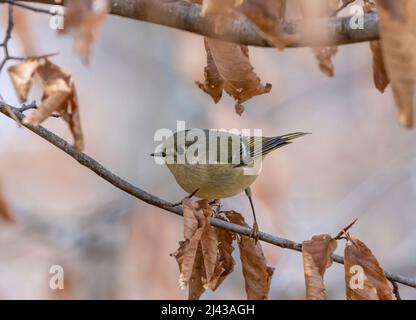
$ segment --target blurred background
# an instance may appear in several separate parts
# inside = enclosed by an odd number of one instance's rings
[[[368,244],[384,269],[410,277],[416,277],[416,235],[413,231],[416,220],[416,133],[399,128],[396,109],[390,90],[381,95],[374,87],[372,77],[372,60],[368,44],[341,46],[335,60],[335,78],[331,79],[321,73],[309,49],[288,49],[282,52],[272,49],[250,48],[251,61],[262,81],[273,84],[272,93],[256,97],[245,103],[246,110],[241,118],[234,113],[234,101],[225,94],[218,106],[193,83],[202,80],[206,57],[201,36],[141,22],[110,16],[99,31],[90,66],[86,68],[72,52],[72,36],[59,36],[49,28],[49,16],[24,12],[16,7],[16,30],[21,37],[14,36],[10,48],[17,55],[34,55],[60,51],[52,61],[72,73],[78,92],[87,153],[118,175],[149,192],[175,203],[185,195],[166,168],[155,164],[149,155],[156,146],[152,136],[160,128],[176,129],[176,120],[185,120],[188,128],[259,128],[269,136],[301,131],[314,133],[270,155],[263,164],[263,173],[252,186],[260,227],[263,231],[299,242],[321,233],[335,234],[354,219],[359,218],[351,234]],[[177,286],[179,273],[176,262],[169,254],[175,251],[183,236],[182,219],[124,194],[48,143],[4,117],[0,117],[0,174],[1,192],[16,223],[0,223],[0,299],[31,298],[44,299],[71,298],[182,299],[188,295]],[[303,299],[305,295],[302,255],[263,243],[264,251],[270,265],[276,268],[272,282],[270,299]],[[206,292],[202,298],[233,299],[245,298],[243,279],[237,251],[235,270],[215,293]],[[333,265],[325,274],[329,300],[345,298],[344,273],[342,265]],[[233,209],[243,213],[251,225],[251,213],[247,199],[241,195],[224,201],[224,209]],[[65,272],[65,290],[49,289],[50,269],[51,265],[63,265]],[[19,105],[10,81],[4,71],[0,76],[0,93],[9,104]],[[43,124],[63,138],[72,141],[68,127],[58,119],[50,119]],[[416,290],[400,286],[402,299],[416,298]],[[5,6],[0,6],[1,31],[3,35],[6,19]],[[34,88],[31,99],[40,99],[40,89]],[[337,252],[342,254],[343,246],[340,242]]]

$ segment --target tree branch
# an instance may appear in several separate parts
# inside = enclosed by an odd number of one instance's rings
[[[31,131],[49,142],[66,153],[82,165],[94,172],[99,176],[117,188],[149,204],[160,208],[180,216],[183,215],[182,209],[165,200],[157,197],[135,186],[116,175],[102,165],[97,161],[86,154],[76,150],[73,146],[55,134],[41,126],[37,127],[29,125],[21,124]],[[301,251],[301,244],[287,239],[282,238],[262,232],[259,232],[259,239],[265,242],[275,245],[279,247],[296,251]],[[211,224],[216,227],[231,231],[243,235],[250,236],[253,231],[249,228],[234,224],[215,218],[211,218]],[[25,116],[19,109],[0,101],[0,112],[10,118],[16,118],[21,122]],[[403,284],[411,287],[416,288],[416,280],[386,271],[386,275],[389,280]],[[334,261],[343,265],[344,261],[342,256],[337,255],[333,255]],[[13,113],[14,117],[9,113],[10,109]]]
[[[269,47],[269,43],[265,40],[251,23],[245,17],[241,17],[234,19],[230,18],[229,22],[225,28],[224,33],[220,35],[215,32],[215,20],[211,17],[202,15],[199,5],[183,0],[110,0],[110,13],[116,15],[136,20],[143,21],[187,31],[209,37],[216,38],[247,45]],[[378,16],[375,14],[369,14],[364,16],[364,29],[353,29],[350,25],[350,17],[319,19],[315,20],[313,29],[320,30],[330,35],[330,37],[310,37],[304,34],[300,21],[288,21],[283,24],[282,28],[289,34],[299,34],[298,41],[289,44],[289,47],[301,47],[333,45],[340,45],[353,43],[370,41],[379,39],[378,22]],[[52,5],[56,5],[55,0],[30,0],[34,2]],[[0,4],[6,0],[0,0]]]

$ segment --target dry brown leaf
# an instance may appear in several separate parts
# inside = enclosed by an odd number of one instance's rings
[[[46,95],[38,109],[34,111],[23,120],[24,124],[29,124],[37,126],[51,115],[54,111],[61,111],[62,108],[65,108],[65,105],[71,93],[71,91],[69,87],[65,81],[61,79],[57,79],[56,83],[54,85],[54,91],[50,91],[50,93]]]
[[[223,89],[236,100],[236,106],[255,96],[270,92],[271,88],[271,84],[262,85],[249,60],[247,47],[232,43],[219,40],[206,38],[205,42],[207,53],[207,66],[205,69],[205,79],[204,83],[197,82],[198,86],[212,97],[215,103],[219,102]],[[235,110],[242,110],[240,107]]]
[[[71,78],[70,74],[65,71],[58,66],[46,59],[41,59],[38,67],[36,70],[36,74],[39,79],[40,80],[43,92],[43,100],[39,108],[26,117],[24,122],[30,124],[37,126],[49,116],[54,111],[60,111],[66,107],[65,102],[68,100],[71,93],[71,88],[69,82]],[[48,98],[56,96],[56,103],[52,105],[48,104]],[[66,99],[59,99],[60,96],[64,96]]]
[[[206,276],[206,272],[204,266],[204,258],[202,252],[201,246],[198,247],[195,257],[195,261],[189,281],[189,285],[188,300],[198,300],[205,291],[205,287],[204,278]]]
[[[212,283],[212,290],[216,290],[220,286],[224,280],[229,274],[233,272],[234,268],[234,260],[232,256],[233,249],[232,243],[234,239],[233,235],[230,231],[222,229],[217,228],[216,230],[218,242],[218,258],[211,283]]]
[[[380,20],[380,31],[382,52],[387,73],[391,81],[392,88],[396,104],[399,110],[399,116],[400,124],[404,127],[409,128],[413,127],[414,117],[413,105],[415,92],[416,76],[416,34],[414,31],[416,27],[416,1],[412,0],[404,0],[400,1],[392,0],[377,0],[377,10]]]
[[[213,287],[212,279],[213,279],[218,257],[218,242],[216,228],[210,225],[209,219],[212,214],[212,210],[205,200],[200,200],[198,203],[200,208],[202,209],[206,218],[206,222],[201,238],[200,242],[201,246],[204,265],[205,275],[205,287],[209,288]]]
[[[214,103],[218,103],[222,96],[224,85],[224,81],[219,73],[216,65],[213,59],[210,48],[209,49],[207,38],[204,38],[204,43],[207,56],[207,65],[204,69],[204,76],[205,80],[204,83],[197,82],[197,84],[201,89],[212,97]]]
[[[373,60],[373,77],[374,83],[376,87],[379,91],[383,93],[390,82],[390,80],[387,74],[385,67],[380,41],[370,41],[370,48],[372,52]],[[375,0],[364,0],[364,4],[363,8],[365,13],[367,14],[376,12],[375,4]]]
[[[202,210],[188,198],[184,198],[182,202],[183,206],[184,218],[184,234],[186,243],[185,244],[183,262],[182,260],[181,269],[180,280],[179,280],[181,289],[187,286],[193,270],[197,252],[200,245],[200,241],[206,225],[208,222]]]
[[[272,276],[273,276],[274,268],[269,267],[262,250],[261,244],[250,237],[242,235],[241,234],[239,242],[240,255],[245,283],[245,288],[248,300],[263,300],[268,298]],[[248,227],[244,219],[240,213],[233,211],[229,211],[225,213],[230,222]]]
[[[27,101],[29,91],[32,85],[33,81],[33,77],[35,72],[39,65],[39,61],[34,59],[30,59],[21,63],[11,66],[7,70],[16,93],[20,102],[22,103]]]
[[[188,240],[179,242],[180,245],[178,249],[175,253],[171,254],[176,260],[178,264],[180,272],[179,283],[181,289],[185,289],[186,285],[189,285],[188,300],[195,300],[199,299],[201,295],[205,292],[205,289],[203,280],[205,276],[204,264],[202,254],[201,248],[199,245],[195,248],[190,246],[190,242]],[[185,277],[185,273],[189,273],[189,279],[187,284],[183,283],[183,278]],[[189,266],[189,262],[193,262],[191,266]]]
[[[305,241],[302,244],[302,250],[303,260],[306,291],[306,296],[308,300],[322,300],[326,299],[326,292],[323,279],[326,269],[330,267],[332,263],[332,255],[337,246],[337,242],[329,235],[319,235],[313,236],[311,240]]]
[[[332,37],[329,31],[323,33],[321,29],[317,30],[317,24],[316,26],[313,19],[332,16],[339,6],[340,0],[317,0],[313,1],[307,0],[299,0],[301,7],[303,16],[305,17],[303,25],[303,30],[310,42],[321,42]],[[327,46],[325,47],[317,47],[311,49],[317,60],[321,71],[326,75],[330,77],[334,77],[334,67],[332,59],[337,53],[337,46]]]
[[[182,200],[184,216],[184,233],[185,241],[180,242],[180,248],[172,255],[176,258],[180,271],[179,284],[182,289],[189,285],[189,299],[198,299],[205,290],[205,288],[214,288],[218,280],[215,274],[218,258],[218,243],[216,229],[210,225],[209,219],[212,214],[212,210],[205,200],[194,202],[187,198]]]
[[[34,72],[40,80],[43,91],[43,95],[42,102],[36,110],[23,119],[23,123],[37,126],[50,116],[52,113],[57,112],[61,114],[63,119],[67,122],[74,138],[74,146],[79,150],[83,149],[84,145],[79,113],[76,90],[70,74],[61,69],[60,67],[54,64],[47,59],[37,59],[37,67]]]
[[[377,260],[370,250],[364,243],[357,239],[350,238],[351,243],[347,243],[344,253],[344,261],[346,288],[347,299],[352,300],[392,300],[392,290],[389,285],[389,281],[386,277],[384,272]]]
[[[328,46],[326,47],[321,47],[313,48],[311,49],[313,53],[314,53],[319,65],[320,70],[326,75],[330,77],[334,77],[334,66],[332,60],[332,59],[336,54],[338,50],[338,46]]]
[[[74,141],[73,143],[75,148],[82,151],[85,147],[80,118],[80,114],[78,101],[77,94],[74,83],[71,78],[70,82],[71,92],[72,93],[70,97],[66,111],[65,111],[68,124],[72,133]]]
[[[385,67],[380,41],[370,41],[370,48],[372,52],[373,58],[373,78],[375,86],[379,91],[383,93],[389,84],[390,80],[387,74]]]
[[[95,37],[94,35],[96,31],[103,23],[108,13],[108,0],[71,0],[67,2],[67,7],[65,13],[65,27],[60,33],[66,33],[70,31],[74,31],[75,37],[74,50],[81,58],[84,63],[88,65],[91,52],[91,48],[95,41]]]

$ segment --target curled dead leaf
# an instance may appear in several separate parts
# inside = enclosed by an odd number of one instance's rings
[[[346,291],[347,299],[352,300],[392,300],[392,290],[383,270],[375,257],[371,251],[363,242],[358,239],[350,238],[350,242],[347,243],[344,252],[344,263],[345,273]]]
[[[184,234],[185,240],[181,242],[178,250],[173,255],[178,262],[180,273],[179,284],[182,289],[189,285],[189,299],[198,299],[206,288],[216,288],[219,279],[221,275],[216,274],[218,260],[218,244],[217,233],[214,227],[211,226],[209,220],[212,214],[212,209],[205,200],[194,202],[187,198],[182,200],[184,216]]]
[[[215,39],[206,38],[205,43],[207,54],[207,66],[205,69],[205,79],[204,83],[197,82],[198,86],[212,97],[215,103],[219,102],[223,89],[236,100],[236,105],[240,105],[244,102],[255,96],[270,92],[271,88],[271,84],[262,85],[249,60],[247,47],[236,44]],[[243,109],[239,106],[236,111],[240,113]]]
[[[387,72],[385,68],[384,60],[380,41],[370,41],[370,48],[372,53],[373,59],[373,78],[375,86],[379,91],[383,93],[390,82]],[[375,0],[364,0],[364,4],[363,8],[365,13],[367,14],[376,12],[376,7]]]
[[[302,244],[302,252],[303,260],[306,291],[306,296],[308,300],[322,300],[326,299],[326,293],[323,279],[326,269],[330,267],[332,263],[332,255],[337,246],[337,242],[329,235],[319,235],[313,236],[311,240],[305,241]]]
[[[385,67],[383,55],[382,53],[380,41],[371,41],[370,44],[370,48],[372,52],[373,58],[373,78],[375,86],[379,91],[383,93],[389,84],[390,80],[387,74]]]
[[[261,244],[250,237],[241,235],[239,241],[240,257],[242,265],[246,293],[249,300],[263,300],[268,298],[272,276],[273,276],[274,268],[267,266],[267,262],[262,249]],[[244,219],[240,213],[233,211],[229,211],[225,213],[230,222],[248,227]]]
[[[334,36],[329,30],[322,31],[322,30],[314,21],[316,18],[329,17],[333,15],[338,9],[340,1],[338,0],[317,0],[313,1],[305,0],[300,0],[301,11],[304,18],[302,29],[304,30],[305,38],[312,42],[320,43],[326,41]],[[337,52],[337,46],[328,46],[326,47],[317,47],[311,49],[317,60],[321,71],[326,75],[330,77],[334,77],[334,66],[332,60]]]
[[[37,126],[51,115],[53,112],[58,111],[65,107],[65,103],[66,103],[71,93],[70,89],[66,82],[62,79],[58,79],[54,85],[53,91],[49,87],[49,94],[46,94],[45,97],[40,105],[37,110],[33,111],[31,114],[24,118],[23,123],[32,125]]]
[[[218,253],[217,260],[213,276],[211,280],[212,286],[212,290],[216,290],[220,286],[224,280],[229,274],[233,272],[234,268],[234,260],[232,256],[233,249],[232,243],[234,239],[233,235],[230,231],[222,229],[217,228],[216,230],[218,242]]]
[[[414,119],[413,105],[414,101],[416,80],[416,35],[414,31],[416,27],[416,1],[410,0],[397,1],[391,0],[377,0],[377,10],[380,20],[380,30],[382,53],[387,73],[390,78],[395,101],[399,111],[399,116],[400,124],[404,127],[409,128],[413,127]]]
[[[35,126],[39,125],[55,112],[58,112],[68,124],[74,139],[74,146],[79,150],[84,149],[84,144],[80,120],[79,109],[76,91],[71,75],[47,59],[42,58],[37,60],[36,66],[31,75],[31,79],[36,75],[40,80],[43,92],[42,102],[36,110],[23,119],[23,123]],[[32,84],[32,80],[26,83]]]
[[[12,66],[8,68],[7,72],[8,72],[10,78],[18,98],[21,103],[27,101],[29,91],[32,85],[33,81],[33,77],[34,73],[39,66],[39,61],[34,59],[29,59],[27,60]]]
[[[204,38],[204,43],[207,56],[207,65],[204,69],[204,76],[205,80],[204,83],[196,82],[200,89],[201,89],[212,97],[214,103],[218,103],[222,97],[224,80],[221,76],[213,59],[210,48],[209,49],[207,38]]]
[[[41,123],[55,112],[58,112],[68,124],[74,139],[74,146],[81,151],[84,147],[76,90],[70,74],[51,62],[46,58],[40,58],[36,59],[28,59],[28,60],[13,66],[7,69],[17,95],[22,102],[27,101],[28,93],[33,83],[33,79],[36,75],[40,80],[43,92],[42,102],[36,110],[23,119],[23,123],[36,126],[40,125]]]
[[[338,50],[338,46],[328,46],[326,47],[321,47],[313,48],[311,49],[315,56],[318,62],[320,70],[326,75],[329,77],[333,77],[334,75],[334,65],[332,60],[333,58],[336,54]]]

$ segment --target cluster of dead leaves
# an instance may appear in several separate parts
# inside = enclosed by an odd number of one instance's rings
[[[238,243],[247,298],[251,300],[264,299],[268,298],[274,268],[269,267],[262,250],[261,244],[250,237],[242,235],[237,235],[230,231],[211,226],[210,221],[213,211],[207,200],[194,201],[185,197],[182,201],[184,220],[184,240],[179,243],[179,247],[175,253],[171,254],[177,261],[180,273],[179,280],[179,286],[183,289],[188,288],[188,299],[199,299],[206,289],[216,290],[230,273],[234,271],[233,243],[236,239]],[[372,252],[363,242],[351,236],[348,231],[356,221],[343,229],[335,238],[327,234],[316,235],[302,243],[302,251],[306,292],[306,298],[312,300],[326,300],[326,291],[324,283],[324,275],[326,271],[333,263],[333,254],[337,247],[337,241],[343,239],[347,240],[344,252],[345,282],[347,299],[356,300],[393,300],[393,288]],[[233,211],[228,211],[223,214],[229,222],[247,227],[246,223],[240,213]]]
[[[68,124],[74,139],[74,146],[79,150],[84,149],[84,143],[80,120],[79,109],[76,91],[71,75],[56,65],[46,58],[40,58],[38,59],[29,59],[8,68],[8,72],[16,93],[19,99],[22,103],[27,101],[29,92],[32,86],[35,76],[39,79],[43,91],[42,102],[33,112],[23,119],[23,123],[30,125],[37,126],[52,115],[57,114]]]
[[[347,239],[347,243],[344,251],[344,261],[346,296],[348,300],[393,300],[393,288],[372,252],[363,242],[358,239],[351,237],[349,233],[344,233],[343,238]],[[322,300],[326,299],[326,292],[324,282],[324,275],[326,270],[331,266],[333,261],[332,256],[337,246],[337,241],[340,237],[334,238],[326,234],[313,236],[311,240],[302,242],[302,250],[306,292],[307,299],[314,300]]]
[[[229,231],[212,227],[209,220],[213,213],[212,209],[206,200],[194,202],[187,198],[182,200],[184,216],[184,241],[181,241],[178,250],[172,254],[176,259],[180,269],[179,284],[182,289],[189,287],[188,299],[199,299],[206,289],[216,290],[224,280],[234,269],[234,260],[232,256],[234,239],[238,241],[247,297],[252,300],[267,299],[274,268],[268,267],[260,243],[249,237],[241,235],[238,240],[236,235]],[[241,214],[233,211],[225,212],[226,217],[231,223],[247,226]]]
[[[213,98],[214,103],[219,102],[224,91],[236,100],[235,110],[240,115],[245,111],[242,103],[255,96],[270,92],[271,84],[263,85],[250,62],[247,46],[232,43],[219,40],[205,38],[205,47],[207,55],[207,65],[204,71],[204,83],[197,82],[198,86]],[[222,33],[230,17],[244,16],[253,24],[261,35],[268,41],[270,45],[280,49],[285,48],[288,44],[299,41],[298,36],[285,33],[281,26],[286,14],[286,0],[230,0],[226,1],[212,0],[192,0],[192,2],[201,3],[201,14],[215,17],[215,29],[218,34]],[[327,17],[334,15],[340,7],[344,6],[353,1],[345,0],[321,0],[317,1],[299,0],[295,3],[305,18],[304,33],[313,30],[309,24],[310,18]],[[331,59],[337,53],[337,47],[320,47],[312,49],[318,61],[321,70],[328,76],[334,76],[334,67]],[[330,37],[319,30],[310,33],[312,37],[318,33],[322,37]]]
[[[380,18],[380,32],[381,40],[371,42],[370,46],[373,56],[374,81],[376,88],[383,92],[391,81],[396,104],[399,110],[400,124],[407,128],[413,127],[414,118],[413,109],[416,80],[416,35],[414,31],[416,18],[416,2],[412,0],[397,1],[393,0],[378,0],[376,5],[376,0],[364,0],[363,7],[365,13],[373,13],[377,12]],[[207,54],[207,66],[204,73],[205,79],[203,83],[197,82],[198,86],[212,97],[215,103],[219,101],[224,91],[236,100],[236,111],[240,116],[244,110],[242,103],[258,95],[267,93],[272,89],[270,84],[263,85],[249,61],[248,48],[245,46],[213,39],[205,39],[205,46]],[[221,34],[225,28],[230,17],[245,16],[257,29],[262,36],[274,47],[282,49],[292,42],[300,41],[299,36],[286,34],[280,26],[286,17],[287,0],[190,0],[201,4],[201,14],[215,16],[215,28],[217,33]],[[321,42],[335,37],[331,30],[324,32],[313,22],[318,18],[326,18],[336,16],[338,12],[356,0],[297,0],[290,3],[303,18],[302,31],[304,38],[311,42]],[[311,48],[323,73],[332,77],[334,73],[334,65],[332,60],[338,50],[336,46]]]
[[[215,103],[219,102],[224,91],[235,99],[236,103],[235,107],[236,113],[240,115],[245,111],[242,103],[250,99],[255,96],[270,92],[271,88],[271,84],[263,85],[260,79],[254,71],[249,59],[248,50],[248,46],[207,38],[205,38],[205,47],[207,55],[207,65],[204,71],[205,79],[203,83],[197,82],[197,85],[204,91],[211,96]],[[262,35],[274,46],[280,48],[284,48],[289,40],[289,36],[283,33],[280,25],[284,16],[286,4],[286,1],[254,0],[230,0],[226,1],[210,0],[205,0],[201,1],[192,1],[202,3],[201,11],[203,15],[210,15],[215,17],[215,28],[217,33],[221,34],[226,24],[229,17],[240,15],[246,16],[257,28]]]
[[[70,129],[74,139],[74,147],[80,150],[84,150],[84,143],[80,120],[79,108],[75,86],[71,75],[53,63],[45,57],[25,59],[22,63],[14,65],[8,69],[8,72],[17,95],[21,103],[26,102],[35,77],[39,78],[43,93],[41,104],[29,115],[24,119],[22,123],[37,126],[52,115],[59,116],[68,123]],[[108,0],[67,0],[66,4],[64,20],[64,28],[58,33],[73,33],[75,38],[74,51],[79,54],[83,62],[88,64],[91,53],[91,48],[95,41],[94,34],[99,26],[103,23],[108,13]]]

